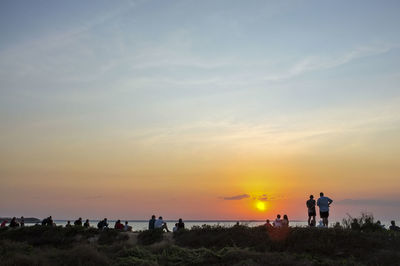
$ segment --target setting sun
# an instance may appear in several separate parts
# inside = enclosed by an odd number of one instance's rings
[[[264,211],[266,210],[266,206],[265,202],[258,201],[256,204],[256,208],[260,211]]]

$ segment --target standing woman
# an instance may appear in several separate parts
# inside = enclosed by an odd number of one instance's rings
[[[282,221],[282,226],[285,227],[289,227],[289,223],[288,216],[285,214]]]

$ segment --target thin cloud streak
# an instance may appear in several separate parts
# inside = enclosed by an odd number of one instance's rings
[[[223,197],[224,200],[241,200],[243,199],[250,198],[250,195],[246,194],[240,194],[242,195],[238,195],[229,197]]]
[[[383,54],[389,52],[391,49],[399,47],[396,45],[383,45],[381,46],[366,46],[357,48],[349,52],[339,55],[332,57],[321,55],[315,55],[309,56],[301,60],[296,63],[286,71],[279,73],[273,74],[269,76],[264,77],[264,80],[269,81],[280,81],[292,78],[306,73],[328,69],[338,67],[346,64],[358,59],[370,56]]]

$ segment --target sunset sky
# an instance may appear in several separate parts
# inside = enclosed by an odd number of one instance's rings
[[[311,193],[317,197],[321,191],[334,200],[331,210],[332,220],[341,220],[348,213],[355,216],[366,210],[381,220],[400,220],[400,1],[392,1],[106,1],[41,1],[1,0],[0,9],[0,216],[30,216],[42,218],[51,214],[56,219],[81,217],[96,218],[146,219],[154,213],[168,219],[262,219],[275,217],[277,213],[288,215],[290,219],[307,220],[305,202]],[[265,202],[265,210],[256,209],[259,202]]]

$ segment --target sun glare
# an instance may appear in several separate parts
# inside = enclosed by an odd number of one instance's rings
[[[266,206],[265,202],[259,201],[256,203],[256,208],[260,211],[264,211],[266,210]]]

